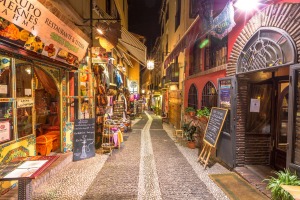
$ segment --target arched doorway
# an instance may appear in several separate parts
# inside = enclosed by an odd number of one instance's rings
[[[35,96],[36,123],[37,149],[37,154],[46,155],[55,153],[60,152],[61,139],[60,122],[60,95],[58,87],[54,79],[44,70],[38,66],[34,67]],[[44,140],[48,141],[52,141],[52,147],[44,149],[44,146],[40,144],[42,144]]]

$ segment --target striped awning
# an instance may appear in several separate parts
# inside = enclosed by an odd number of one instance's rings
[[[125,53],[140,63],[141,65],[146,66],[146,61],[147,49],[145,45],[140,41],[131,33],[123,27],[121,29],[121,38],[119,38],[119,43],[127,49],[129,53],[128,53],[123,49],[119,46],[118,47],[123,50],[124,54]]]

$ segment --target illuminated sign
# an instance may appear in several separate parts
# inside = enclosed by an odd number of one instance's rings
[[[74,31],[61,21],[38,1],[36,0],[5,0],[0,2],[0,36],[20,46],[22,46],[26,49],[72,65],[77,65],[79,61],[85,56],[87,48],[89,44],[82,38],[74,32]]]

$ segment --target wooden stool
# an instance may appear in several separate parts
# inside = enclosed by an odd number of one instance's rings
[[[179,138],[183,139],[183,130],[179,129],[177,130],[175,130],[175,138],[176,142],[179,142],[178,139]]]

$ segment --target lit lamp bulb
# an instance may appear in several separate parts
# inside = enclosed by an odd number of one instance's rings
[[[152,60],[148,60],[147,63],[147,69],[149,70],[153,70],[154,68],[154,61]]]
[[[256,9],[258,5],[258,0],[237,0],[237,2],[233,5],[237,8],[243,11],[250,11]]]

